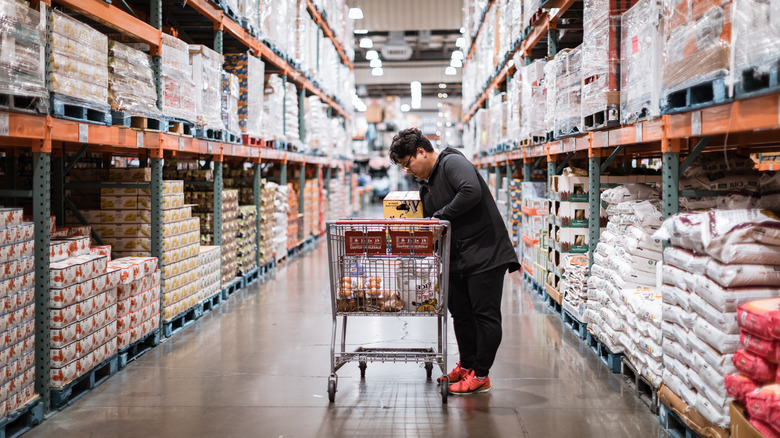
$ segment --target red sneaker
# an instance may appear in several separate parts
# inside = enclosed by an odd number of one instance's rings
[[[453,385],[461,380],[466,376],[467,376],[470,371],[469,369],[462,368],[460,362],[458,362],[455,367],[448,375],[448,381],[449,385]],[[444,377],[439,377],[437,380],[438,383],[442,383]]]
[[[489,378],[486,376],[484,380],[477,379],[473,370],[472,370],[461,380],[449,387],[449,391],[451,394],[464,395],[486,392],[492,388]]]

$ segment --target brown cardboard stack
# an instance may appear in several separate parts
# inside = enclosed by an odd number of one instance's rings
[[[238,241],[236,237],[238,230],[238,190],[222,190],[222,282],[223,286],[229,283],[235,278],[237,270],[237,261]],[[212,189],[207,191],[188,191],[186,195],[187,201],[197,205],[195,214],[201,218],[201,242],[205,245],[214,245],[214,193]]]
[[[238,264],[237,275],[242,276],[257,268],[257,258],[256,260],[257,250],[256,240],[257,232],[257,217],[255,205],[247,205],[245,206],[239,206],[239,228],[237,236],[238,240],[237,262]]]
[[[221,247],[215,246],[200,246],[198,274],[199,294],[199,301],[203,302],[208,299],[221,292]]]

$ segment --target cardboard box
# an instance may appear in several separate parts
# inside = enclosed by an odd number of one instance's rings
[[[588,202],[589,182],[589,177],[578,177],[557,175],[552,177],[551,184],[551,191],[557,193],[558,197],[561,201],[582,202]]]
[[[659,400],[662,404],[661,409],[667,409],[677,414],[680,419],[698,435],[707,438],[729,438],[729,430],[717,426],[713,424],[687,405],[681,398],[676,395],[666,386],[662,384],[658,392],[658,396]]]
[[[419,192],[415,191],[401,192],[403,191],[394,191],[387,194],[383,201],[383,213],[385,218],[423,218],[423,212],[422,203],[420,199]]]
[[[755,428],[749,421],[745,412],[745,408],[733,400],[729,405],[730,417],[731,438],[764,438],[764,435]]]

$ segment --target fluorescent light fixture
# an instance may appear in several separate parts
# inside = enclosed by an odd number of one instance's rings
[[[463,52],[459,50],[456,50],[452,52],[451,59],[463,60],[464,58]]]
[[[363,14],[362,9],[358,7],[354,7],[349,9],[348,18],[355,20],[359,20],[364,18]]]
[[[371,60],[378,59],[379,57],[378,52],[375,50],[368,50],[366,53],[366,58],[367,60]]]
[[[377,58],[378,59],[372,59],[369,64],[371,68],[378,68],[382,67],[382,62],[381,60]]]
[[[461,27],[459,31],[461,34],[465,34],[465,28],[463,27]]]
[[[465,48],[466,45],[464,37],[458,37],[455,44],[456,44],[456,46],[461,48]]]
[[[507,64],[509,68],[510,67],[514,66],[514,59],[510,59]]]
[[[410,86],[413,92],[416,90],[421,91],[421,82],[417,81],[412,81],[410,84]]]
[[[452,59],[451,62],[450,66],[456,68],[461,68],[463,65],[462,60],[458,59]]]
[[[383,74],[383,70],[381,67],[377,67],[372,69],[372,75],[375,76],[382,76]]]
[[[363,34],[367,34],[368,32],[368,30],[366,29],[356,29],[352,31],[354,32],[352,33],[360,35]]]
[[[439,86],[440,89],[446,89],[447,87],[446,83],[440,83]]]
[[[401,107],[401,111],[404,112],[409,112],[410,110],[410,105],[408,104],[402,104]]]
[[[456,75],[457,73],[455,67],[449,66],[445,68],[445,75]]]
[[[360,48],[369,49],[373,47],[373,42],[370,38],[366,37],[360,39],[359,46]]]

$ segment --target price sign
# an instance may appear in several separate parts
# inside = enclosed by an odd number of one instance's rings
[[[9,134],[9,114],[7,113],[3,113],[1,114],[0,115],[0,136],[8,136]]]
[[[88,143],[89,141],[89,126],[86,124],[79,124],[79,142],[82,143]]]

